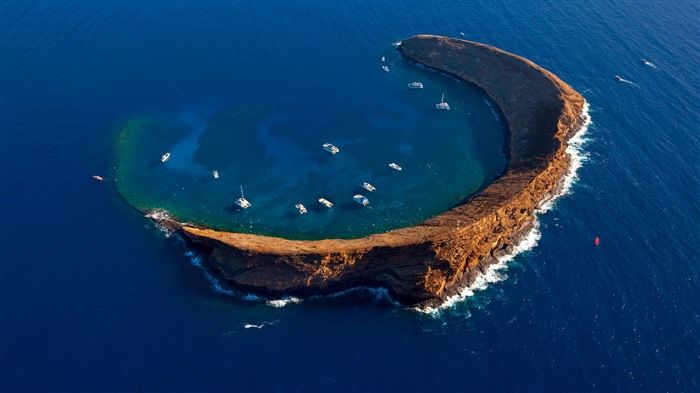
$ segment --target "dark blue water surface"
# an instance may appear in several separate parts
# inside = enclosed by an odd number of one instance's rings
[[[1,2],[1,150],[0,391],[601,391],[697,391],[700,368],[700,202],[700,52],[699,7],[697,1],[519,1],[432,2],[399,0],[382,2],[269,2],[119,1]],[[372,108],[373,86],[357,80],[358,68],[378,73],[378,56],[395,54],[392,42],[422,32],[468,39],[486,43],[523,56],[554,72],[587,98],[593,120],[584,149],[587,158],[570,193],[540,218],[538,246],[510,261],[500,280],[435,316],[398,308],[381,296],[360,292],[329,299],[312,299],[278,308],[218,291],[177,239],[167,238],[119,197],[111,180],[115,134],[126,120],[142,117],[209,112],[227,105],[252,101],[259,110],[271,96],[270,112],[321,102],[332,109],[339,88],[338,104]],[[109,177],[102,184],[91,180],[92,173]],[[602,239],[599,247],[591,245],[595,235]]]

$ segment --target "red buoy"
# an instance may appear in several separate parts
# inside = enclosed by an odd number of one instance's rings
[[[594,244],[594,245],[598,246],[600,242],[600,241],[599,237],[595,237]]]

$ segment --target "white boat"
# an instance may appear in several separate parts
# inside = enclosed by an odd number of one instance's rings
[[[161,162],[165,163],[164,162],[168,161],[168,158],[169,160],[171,154],[170,152],[166,152],[163,156],[162,155]]]
[[[220,178],[219,177],[219,174],[217,170],[214,170],[212,173],[213,177],[216,179]]]
[[[301,215],[307,213],[307,210],[303,204],[299,203],[300,204],[296,204],[295,206]]]
[[[324,198],[319,198],[318,202],[329,208],[333,207],[333,203],[328,200]]]
[[[411,89],[423,89],[424,87],[422,83],[420,82],[412,82],[408,84],[408,87]]]
[[[385,58],[383,55],[381,58],[381,62],[385,62]]]
[[[367,182],[363,182],[361,186],[365,189],[371,192],[375,191],[377,189],[374,186]]]
[[[323,148],[333,154],[337,154],[339,151],[339,149],[334,145],[330,143],[325,143],[324,145],[323,143]]]
[[[437,104],[436,103],[436,108],[440,110],[449,110],[450,108],[450,106],[444,100],[444,92],[442,95],[441,102]]]
[[[360,194],[358,194],[354,196],[353,195],[353,199],[360,204],[364,206],[366,206],[369,204],[369,200],[364,196]]]
[[[241,187],[241,197],[239,198],[235,201],[236,205],[237,205],[243,209],[246,209],[251,206],[251,203],[244,198],[242,186]]]
[[[388,66],[384,65],[383,64],[382,68],[385,72],[389,72],[389,70]]]
[[[392,162],[392,163],[389,164],[389,167],[397,171],[401,171],[403,169],[397,164]]]

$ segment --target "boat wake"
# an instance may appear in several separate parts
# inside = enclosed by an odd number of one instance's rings
[[[242,326],[246,329],[256,328],[257,329],[262,329],[264,326],[269,325],[273,325],[279,321],[276,320],[271,322],[264,321],[259,325],[247,323]]]
[[[631,85],[636,86],[634,87],[638,87],[640,86],[631,81],[620,77],[617,81]]]
[[[649,60],[642,59],[642,63],[645,65],[655,69],[659,69],[658,68],[655,64],[648,61]]]
[[[572,193],[573,186],[578,179],[578,169],[588,160],[589,155],[584,149],[585,144],[591,140],[585,137],[592,122],[589,111],[591,106],[586,101],[581,116],[582,124],[579,130],[569,140],[566,152],[569,157],[569,167],[559,186],[557,192],[538,205],[535,210],[533,227],[527,235],[514,247],[512,252],[501,257],[498,261],[487,268],[486,272],[478,276],[472,284],[465,288],[459,293],[451,297],[445,302],[439,306],[426,308],[413,308],[413,310],[436,318],[441,316],[444,311],[452,309],[469,297],[474,296],[476,292],[483,291],[491,284],[506,280],[508,277],[505,273],[509,261],[513,260],[518,255],[531,250],[537,245],[541,235],[538,215],[548,212],[555,206],[555,202],[561,197]]]

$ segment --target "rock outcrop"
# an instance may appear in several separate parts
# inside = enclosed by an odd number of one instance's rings
[[[554,75],[526,59],[483,44],[438,36],[418,35],[402,41],[399,50],[405,58],[479,86],[498,104],[509,125],[509,162],[504,175],[461,205],[415,226],[357,239],[291,240],[257,235],[217,231],[161,219],[161,223],[177,230],[195,246],[208,254],[208,263],[236,288],[272,296],[325,294],[360,286],[386,288],[392,297],[407,305],[423,307],[438,305],[467,285],[499,256],[509,251],[532,226],[537,205],[557,192],[569,166],[569,158],[565,151],[567,141],[583,124],[584,98]]]

